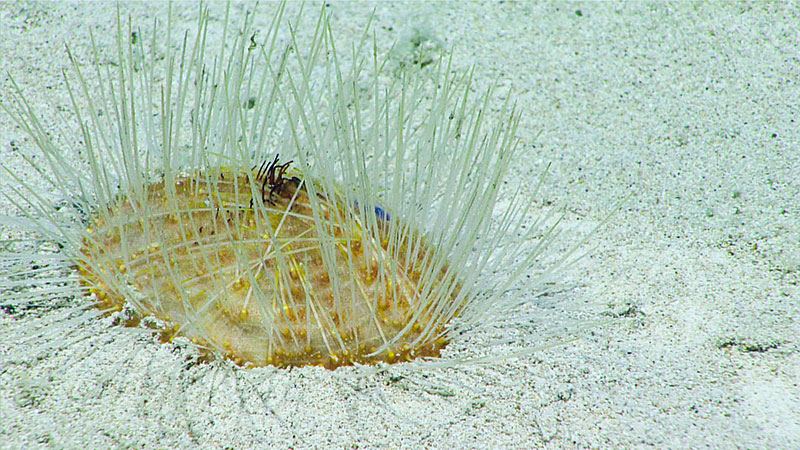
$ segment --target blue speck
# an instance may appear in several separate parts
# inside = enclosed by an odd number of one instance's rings
[[[389,221],[391,218],[390,214],[385,211],[382,207],[378,206],[374,206],[374,210],[376,217],[380,219],[385,221]],[[359,204],[357,200],[353,203],[355,203],[355,208],[357,209],[359,208]]]
[[[390,220],[390,216],[385,210],[378,206],[375,206],[374,210],[377,217],[383,220],[388,221]]]

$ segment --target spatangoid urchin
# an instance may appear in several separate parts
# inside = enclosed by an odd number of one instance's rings
[[[255,30],[250,14],[237,32],[224,32],[218,47],[207,40],[208,14],[201,14],[197,33],[176,49],[134,30],[117,33],[116,61],[104,65],[95,47],[93,67],[82,67],[70,53],[78,84],[68,84],[83,144],[77,153],[66,153],[53,143],[16,83],[13,102],[1,106],[36,143],[38,155],[22,155],[58,195],[52,196],[2,164],[6,176],[15,180],[4,196],[18,208],[17,217],[4,217],[2,222],[31,229],[58,247],[55,258],[73,273],[38,281],[38,290],[25,285],[37,275],[37,267],[4,279],[0,301],[6,310],[25,307],[45,295],[52,300],[67,293],[79,294],[71,315],[86,319],[114,310],[128,327],[156,323],[162,342],[187,337],[209,358],[221,355],[242,366],[325,366],[408,361],[421,356],[434,356],[457,335],[489,321],[515,301],[504,296],[505,287],[530,269],[555,235],[551,223],[527,221],[529,197],[511,193],[506,212],[495,211],[501,181],[515,155],[518,115],[508,99],[497,106],[491,90],[476,99],[470,97],[471,75],[453,70],[446,58],[422,67],[396,67],[381,60],[371,38],[338,47],[324,11],[310,42],[300,42],[290,21],[278,12],[268,29]],[[5,267],[31,265],[36,255],[4,255]],[[505,274],[488,282],[476,283],[487,267]],[[484,120],[489,107],[501,110],[493,124]]]

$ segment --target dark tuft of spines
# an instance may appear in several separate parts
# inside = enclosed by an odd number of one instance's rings
[[[255,180],[261,183],[261,199],[263,203],[275,204],[272,199],[274,195],[282,195],[284,186],[286,182],[292,182],[299,185],[301,181],[298,177],[286,177],[285,175],[293,161],[292,159],[283,164],[279,164],[279,154],[276,154],[275,158],[270,162],[265,161],[259,166],[255,176]],[[249,205],[252,210],[253,203],[252,198]],[[256,165],[251,170],[256,171]]]

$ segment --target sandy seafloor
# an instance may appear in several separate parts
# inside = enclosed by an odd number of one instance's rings
[[[475,65],[475,85],[481,89],[499,79],[501,88],[511,88],[523,116],[518,133],[524,147],[509,174],[510,183],[534,185],[549,161],[553,166],[535,203],[566,206],[568,223],[597,222],[620,198],[633,194],[606,229],[591,238],[597,249],[562,276],[563,289],[548,297],[533,298],[536,286],[523,284],[509,295],[530,296],[533,325],[520,340],[530,347],[563,324],[598,324],[558,346],[486,365],[466,365],[445,369],[396,365],[377,375],[359,377],[349,368],[332,372],[317,368],[234,370],[226,366],[184,366],[185,351],[110,326],[106,321],[65,325],[54,318],[56,311],[0,316],[0,449],[482,448],[800,448],[800,7],[790,3],[571,3],[493,2],[352,4],[333,0],[328,7],[339,42],[346,46],[360,34],[374,7],[374,28],[379,50],[386,51],[395,39],[406,46],[415,34],[454,49],[453,64],[460,71]],[[0,101],[8,101],[10,72],[35,107],[73,113],[61,72],[70,68],[64,41],[86,62],[91,29],[102,48],[113,43],[115,7],[108,3],[50,3],[0,2]],[[5,114],[0,114],[0,159],[23,177],[39,183],[13,149],[32,150],[33,144]],[[145,26],[167,12],[161,4],[122,4],[122,13]],[[176,30],[192,24],[197,8],[178,4],[174,15]],[[50,133],[65,146],[77,144],[76,130],[60,127]],[[465,356],[481,353],[480,338],[451,350]],[[225,5],[212,3],[212,27],[219,25]],[[299,33],[307,36],[316,17],[314,5]],[[266,23],[275,4],[263,3],[258,21]],[[0,240],[20,235],[0,227]],[[8,201],[2,198],[0,213],[13,213]],[[22,335],[39,337],[21,344]],[[12,182],[3,175],[0,187]]]

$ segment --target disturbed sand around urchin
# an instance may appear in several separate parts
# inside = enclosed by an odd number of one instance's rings
[[[800,37],[796,28],[799,10],[740,6],[688,8],[584,4],[557,5],[440,3],[434,6],[377,4],[375,27],[379,45],[429,34],[455,49],[454,64],[462,70],[475,63],[478,88],[500,79],[515,87],[524,118],[518,134],[526,146],[508,182],[534,185],[549,161],[553,167],[537,202],[568,205],[570,223],[593,222],[632,189],[635,193],[607,230],[595,237],[598,249],[561,280],[568,289],[530,302],[540,321],[508,338],[533,345],[551,330],[546,323],[606,322],[574,341],[520,358],[485,366],[413,371],[395,365],[387,373],[356,379],[349,372],[318,369],[234,371],[182,364],[182,351],[99,322],[85,326],[68,342],[56,341],[21,347],[9,339],[29,327],[51,324],[53,317],[43,312],[16,319],[0,314],[0,448],[135,448],[512,447],[699,447],[792,448],[800,445],[798,331],[800,244],[800,159],[796,150]],[[59,73],[69,65],[62,44],[67,40],[78,54],[86,55],[89,26],[101,42],[112,37],[114,8],[28,3],[0,7],[1,101],[6,98],[10,71],[34,105],[71,108]],[[332,2],[333,24],[340,41],[359,34],[374,6]],[[13,153],[13,146],[32,146],[6,116],[0,116],[0,158],[34,179]],[[147,24],[158,8],[122,5],[137,23]],[[75,145],[78,138],[71,130],[53,129],[65,145]],[[178,30],[193,22],[194,9],[176,16]],[[480,341],[451,350],[480,354]],[[512,295],[531,296],[524,283]],[[12,232],[0,228],[3,241]]]

